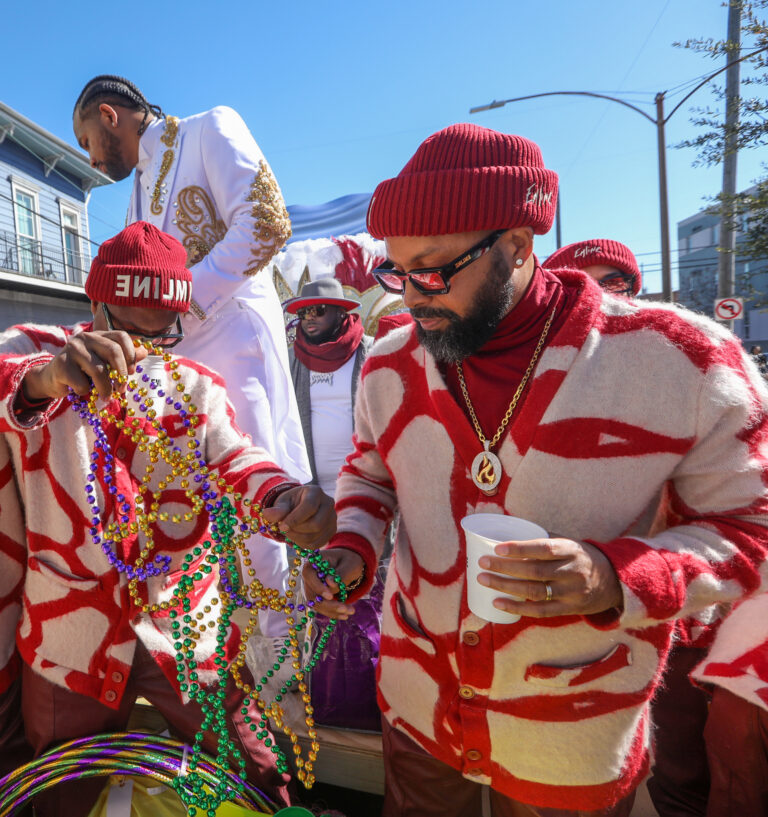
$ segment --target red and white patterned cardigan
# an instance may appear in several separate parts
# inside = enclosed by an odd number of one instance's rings
[[[51,402],[39,413],[14,416],[13,403],[26,370],[50,360],[72,332],[91,328],[86,324],[73,328],[18,326],[0,334],[0,641],[0,691],[8,686],[19,666],[13,639],[23,660],[48,680],[117,709],[127,682],[138,637],[146,644],[170,679],[175,682],[176,670],[168,613],[144,614],[130,601],[125,575],[117,573],[89,533],[91,515],[84,490],[95,436],[64,399]],[[179,357],[182,381],[201,421],[195,432],[207,464],[245,495],[261,501],[268,491],[291,480],[238,430],[222,379],[207,368]],[[179,569],[187,552],[208,539],[207,519],[195,516],[195,521],[155,523],[155,551],[172,554],[171,572],[150,580],[142,598],[154,603],[170,599],[181,574]],[[134,520],[133,502],[148,458],[128,436],[109,425],[107,435],[117,459],[115,484],[131,505],[130,521]],[[198,642],[200,682],[214,681],[215,628],[208,627]],[[185,448],[189,440],[174,408],[155,398],[155,408],[165,430]],[[192,615],[210,605],[217,593],[218,572],[214,570],[195,586]],[[160,510],[182,515],[192,507],[177,479],[164,494]],[[98,506],[114,519],[114,501],[98,484],[95,494]],[[138,556],[140,546],[134,536],[121,544],[120,557],[131,562]],[[170,470],[162,461],[155,466],[154,484]],[[233,631],[227,645],[230,660],[240,637]],[[144,419],[143,430],[156,434]],[[198,567],[206,551],[191,564]]]
[[[580,272],[560,271],[565,286],[578,290],[574,307],[560,330],[550,339],[498,450],[505,471],[498,495],[488,498],[474,486],[468,469],[481,447],[474,430],[446,386],[433,358],[418,344],[413,327],[395,330],[375,345],[363,371],[357,399],[356,446],[339,478],[336,502],[339,532],[328,547],[347,547],[362,554],[370,578],[394,509],[400,508],[399,535],[387,582],[379,670],[379,702],[387,719],[441,761],[519,801],[552,808],[602,809],[634,789],[648,767],[649,701],[659,680],[674,620],[741,597],[764,582],[767,543],[768,399],[758,373],[731,334],[705,318],[668,305],[652,305],[611,297]],[[459,520],[474,512],[505,513],[529,519],[558,534],[595,543],[610,560],[623,585],[623,613],[490,624],[468,612],[465,588],[465,543]],[[646,535],[664,487],[674,524],[653,537],[634,534],[642,519]]]
[[[768,710],[768,592],[763,592],[740,602],[723,622],[706,659],[693,671],[693,677],[702,682],[719,686],[755,705]]]

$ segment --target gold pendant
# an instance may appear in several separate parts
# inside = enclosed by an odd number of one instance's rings
[[[489,449],[490,444],[488,440],[484,440],[484,450],[477,455],[472,462],[471,471],[472,478],[476,486],[487,495],[492,496],[498,492],[498,487],[501,480],[502,466],[500,459],[492,452]]]

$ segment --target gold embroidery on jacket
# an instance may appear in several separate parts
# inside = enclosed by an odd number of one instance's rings
[[[193,298],[190,303],[190,312],[201,321],[206,320],[207,316],[206,312],[202,308]]]
[[[163,211],[163,194],[165,186],[164,181],[173,163],[175,156],[174,147],[178,131],[179,118],[174,116],[167,116],[164,123],[164,130],[161,140],[169,149],[164,152],[151,198],[150,210],[153,215],[161,215]]]
[[[250,216],[255,220],[254,235],[256,246],[251,249],[250,263],[244,273],[246,275],[254,275],[264,268],[272,257],[282,248],[291,235],[290,219],[277,183],[266,163],[262,160],[259,165],[259,169],[246,200],[254,202]]]
[[[188,186],[179,191],[175,204],[177,209],[175,223],[184,235],[182,242],[187,251],[187,266],[192,266],[204,258],[210,251],[226,234],[226,227],[223,221],[217,217],[216,209],[209,194],[200,186]]]

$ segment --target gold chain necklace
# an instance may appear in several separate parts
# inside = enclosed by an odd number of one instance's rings
[[[555,315],[556,310],[553,309],[546,322],[529,364],[498,428],[492,439],[487,439],[483,432],[470,399],[464,377],[462,362],[456,364],[460,387],[475,430],[484,449],[473,460],[471,468],[472,478],[477,487],[489,496],[497,492],[503,470],[500,459],[490,449],[496,446],[510,421],[528,380],[534,369]]]

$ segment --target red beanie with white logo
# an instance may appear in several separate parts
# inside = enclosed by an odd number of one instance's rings
[[[146,222],[139,221],[130,225],[115,236],[102,243],[96,256],[93,260],[85,284],[86,293],[92,301],[109,305],[154,308],[184,313],[190,309],[192,276],[186,266],[187,252],[178,240]]]
[[[557,200],[558,178],[554,172],[546,169],[538,146],[528,139],[469,124],[455,124],[428,137],[397,176],[379,183],[368,208],[367,224],[369,233],[375,237],[441,235],[464,232],[531,227],[536,234],[548,233],[553,223]]]
[[[592,265],[604,265],[612,267],[633,276],[633,294],[637,295],[641,288],[642,276],[634,254],[626,245],[616,241],[605,239],[592,239],[571,244],[557,250],[545,260],[542,266],[548,269],[557,269],[568,267],[582,270]]]

